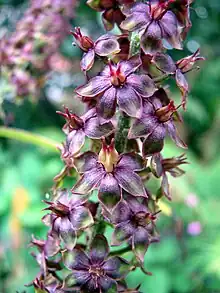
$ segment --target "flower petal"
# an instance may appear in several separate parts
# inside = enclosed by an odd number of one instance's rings
[[[117,102],[119,106],[120,110],[124,111],[126,114],[132,117],[140,118],[142,113],[142,99],[133,89],[130,85],[125,84],[123,87],[117,89]]]
[[[131,126],[128,134],[128,138],[131,139],[148,136],[152,133],[152,129],[159,125],[158,120],[155,116],[149,115],[148,115],[143,118],[134,120],[134,121]]]
[[[71,288],[76,285],[81,286],[88,282],[90,279],[90,274],[86,271],[72,271],[72,273],[70,274],[65,278],[63,287],[66,288]]]
[[[93,97],[103,92],[109,88],[110,87],[111,87],[110,79],[106,77],[101,76],[97,76],[91,79],[90,79],[88,83],[84,85],[79,87],[75,90],[78,95],[88,97]]]
[[[141,48],[147,56],[148,55],[153,55],[159,51],[162,50],[163,44],[161,40],[162,39],[155,39],[153,35],[148,35],[144,34],[141,36],[141,40],[140,42]]]
[[[63,241],[66,248],[70,250],[72,250],[74,247],[76,243],[76,234],[70,221],[68,218],[69,217],[60,217],[56,219],[53,224],[53,228],[60,236]]]
[[[85,228],[89,226],[94,223],[93,218],[91,214],[88,209],[82,206],[77,208],[76,208],[71,211],[70,216],[70,220],[74,229],[77,230]]]
[[[172,121],[168,121],[166,124],[166,127],[169,134],[171,138],[175,143],[177,146],[185,149],[187,148],[187,146],[182,140],[179,136],[178,132],[176,128],[176,127]]]
[[[82,72],[83,71],[87,71],[91,69],[94,63],[95,56],[95,52],[94,49],[90,49],[88,52],[84,53],[80,63],[81,67]]]
[[[107,256],[109,252],[109,246],[106,238],[102,235],[96,235],[92,242],[89,255],[90,253],[91,262],[94,264],[98,264],[103,262]]]
[[[129,168],[130,170],[134,171],[138,171],[143,169],[145,164],[143,163],[145,163],[142,157],[139,155],[133,152],[129,153],[128,153],[121,155],[121,157],[117,165],[119,167]]]
[[[123,278],[128,274],[129,270],[129,265],[127,261],[120,257],[116,256],[116,257],[109,258],[104,264],[102,267],[106,272],[107,275],[114,279],[119,279]]]
[[[112,293],[116,293],[118,292],[117,288],[117,284],[116,281],[111,278],[110,278],[107,276],[101,276],[99,280],[100,288],[101,286],[102,291],[99,292]]]
[[[73,249],[72,251],[64,251],[62,255],[64,264],[69,270],[74,270],[72,269],[79,270],[85,270],[90,267],[88,266],[90,265],[88,256],[81,250],[77,249]]]
[[[154,64],[155,64],[158,69],[165,73],[167,73],[174,74],[176,70],[176,66],[172,58],[167,54],[162,53],[158,52],[154,55],[153,60],[152,60]]]
[[[168,11],[163,17],[160,22],[163,35],[163,39],[164,37],[170,44],[173,48],[178,49],[182,49],[180,33],[179,34],[178,22],[176,17],[174,13],[170,11]]]
[[[135,228],[131,223],[131,221],[126,221],[128,222],[122,222],[116,226],[114,231],[112,235],[112,239],[111,244],[113,246],[117,246],[121,245],[124,241],[129,239],[133,234],[135,232]]]
[[[136,71],[141,65],[141,61],[139,55],[135,55],[130,58],[130,59],[126,61],[122,61],[118,63],[118,67],[119,65],[121,69],[121,73],[122,71],[126,77],[130,74]]]
[[[148,212],[148,210],[145,204],[140,201],[144,199],[142,197],[141,199],[133,196],[127,193],[124,193],[123,196],[124,199],[127,203],[130,209],[133,213],[134,214],[141,212],[146,212],[144,213]]]
[[[179,88],[182,94],[182,101],[184,104],[184,105],[186,104],[186,100],[189,90],[189,86],[187,81],[185,77],[180,70],[177,70],[176,73],[175,77],[177,85]]]
[[[68,150],[68,154],[66,154],[66,155],[71,156],[73,156],[78,153],[84,144],[85,140],[85,135],[83,130],[73,130],[67,135],[66,142],[66,149]],[[62,156],[65,157],[65,155],[65,154]]]
[[[139,30],[147,27],[148,24],[150,19],[149,18],[144,12],[143,10],[140,14],[140,12],[134,12],[130,15],[121,23],[120,28],[124,29],[122,30],[132,31]],[[145,6],[147,6],[146,4]]]
[[[153,95],[156,90],[156,88],[152,79],[147,75],[142,75],[132,74],[127,77],[127,84],[128,82],[130,86],[132,86],[135,91],[143,97],[149,97]]]
[[[98,197],[101,202],[108,211],[112,211],[119,202],[120,202],[121,198],[121,190],[116,179],[115,179],[111,173],[107,173],[103,179],[102,180],[100,185]]]
[[[142,147],[142,152],[144,157],[153,155],[160,152],[163,148],[164,144],[164,139],[156,139],[156,140],[150,136],[150,137],[144,140]]]
[[[105,173],[102,167],[98,168],[94,168],[89,171],[85,172],[79,180],[74,186],[72,189],[72,192],[75,193],[82,194],[86,194],[90,192],[97,187],[100,183]]]
[[[97,163],[98,157],[96,153],[89,151],[82,154],[82,155],[77,157],[74,162],[75,166],[76,166],[77,170],[80,174],[90,170],[96,167],[97,167]]]
[[[135,196],[142,196],[147,197],[147,195],[142,181],[140,177],[135,173],[126,168],[119,167],[115,169],[115,173],[114,174],[120,186],[126,191],[130,193]]]
[[[48,235],[47,239],[45,243],[44,250],[45,254],[47,257],[51,257],[55,255],[59,252],[60,248],[60,241],[57,235]]]
[[[100,56],[107,56],[111,54],[115,54],[120,52],[120,49],[119,44],[115,36],[109,35],[110,34],[106,34],[97,39],[97,40],[95,44],[95,53]]]
[[[116,89],[112,86],[107,90],[105,92],[99,99],[96,106],[97,112],[98,117],[102,119],[105,122],[111,119],[115,113],[116,109]]]
[[[87,120],[85,123],[84,130],[86,135],[91,138],[96,139],[98,139],[102,137],[103,136],[107,136],[111,134],[114,130],[114,127],[112,123],[110,122],[100,125],[98,117],[92,117],[92,118]]]
[[[138,259],[142,262],[144,261],[144,257],[147,250],[150,242],[149,241],[149,234],[147,230],[140,226],[137,228],[132,240],[132,246],[135,254]]]
[[[112,215],[111,220],[113,224],[119,224],[119,223],[128,221],[131,218],[132,214],[128,204],[124,201],[121,201],[116,207],[113,212]]]
[[[171,200],[170,189],[168,178],[166,174],[164,174],[162,180],[161,184],[161,188],[163,193],[168,199],[169,200]]]

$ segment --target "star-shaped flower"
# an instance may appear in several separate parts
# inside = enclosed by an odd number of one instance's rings
[[[140,117],[142,113],[142,101],[144,97],[149,97],[154,93],[156,89],[152,79],[147,75],[139,75],[134,73],[141,65],[139,58],[134,57],[126,61],[122,61],[117,64],[113,64],[109,63],[109,65],[105,67],[101,74],[93,78],[85,85],[81,86],[76,89],[76,93],[80,95],[93,98],[98,95],[99,95],[96,107],[98,117],[99,117],[102,123],[110,120],[114,115],[118,104],[119,109],[123,111],[128,115],[132,117]]]
[[[136,196],[147,196],[142,180],[136,173],[144,168],[144,162],[140,156],[134,153],[127,153],[119,155],[115,149],[113,141],[109,146],[104,142],[99,155],[92,152],[87,152],[75,159],[75,164],[78,171],[82,176],[72,189],[72,193],[87,194],[97,188],[99,192],[98,195],[99,199],[106,209],[110,211],[120,202],[121,198],[122,189]]]
[[[177,109],[174,105],[174,101],[170,101],[170,102],[164,106],[160,98],[165,93],[163,89],[161,89],[155,93],[155,95],[150,98],[149,101],[145,101],[143,109],[143,115],[140,119],[136,119],[131,126],[131,127],[127,136],[131,139],[140,137],[144,138],[142,151],[144,156],[149,156],[162,150],[164,144],[164,140],[167,132],[176,145],[183,148],[187,147],[185,143],[181,140],[178,134],[174,121],[173,114],[176,113]]]
[[[90,250],[87,254],[81,250],[75,249],[70,252],[64,253],[64,263],[66,267],[72,271],[70,275],[65,279],[64,287],[78,286],[83,293],[117,293],[117,280],[124,278],[128,274],[129,270],[129,264],[125,260],[120,257],[108,257],[109,251],[109,246],[107,241],[105,237],[101,235],[96,235],[92,242]]]

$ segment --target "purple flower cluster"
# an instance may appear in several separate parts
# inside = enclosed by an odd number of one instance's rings
[[[76,2],[76,0],[57,0],[53,1],[49,0],[33,0],[22,18],[17,24],[15,32],[12,33],[10,37],[4,37],[0,42],[0,60],[2,69],[12,83],[15,87],[18,96],[23,96],[31,94],[35,96],[44,83],[46,73],[50,68],[50,60],[53,55],[58,52],[58,49],[62,41],[67,34],[70,28],[69,20],[73,18]]]
[[[88,5],[101,13],[105,27],[109,31],[116,23],[122,31],[122,35],[105,34],[95,41],[82,33],[79,27],[72,32],[76,43],[82,51],[81,69],[85,74],[86,82],[75,90],[80,99],[87,105],[85,113],[80,116],[65,107],[63,112],[57,111],[66,121],[63,128],[66,138],[61,148],[61,158],[65,164],[64,168],[54,179],[56,183],[50,199],[45,201],[47,214],[41,219],[49,229],[46,240],[32,240],[32,245],[37,247],[38,253],[34,255],[40,266],[40,273],[31,284],[41,292],[124,293],[128,292],[141,293],[140,286],[130,290],[127,286],[125,277],[138,267],[148,274],[144,267],[144,258],[149,246],[159,240],[156,224],[159,215],[158,202],[162,197],[172,198],[168,180],[169,175],[176,177],[183,175],[184,171],[179,167],[187,163],[185,155],[164,159],[162,152],[167,136],[179,147],[185,149],[186,145],[180,137],[176,124],[184,122],[179,111],[186,106],[186,100],[189,89],[185,74],[193,69],[195,62],[204,59],[199,55],[199,51],[174,63],[166,50],[168,45],[180,50],[184,38],[191,25],[189,13],[189,1],[170,0],[136,1],[88,0]],[[161,83],[169,77],[175,79],[182,96],[177,104],[169,97],[169,93]],[[149,190],[148,180],[152,178],[162,179],[157,190]],[[97,75],[92,74],[92,68],[97,59],[103,61],[103,67]],[[66,185],[66,177],[77,177],[70,191],[60,188]],[[112,237],[107,239],[106,226],[112,230]],[[90,71],[91,76],[89,79],[86,71]]]

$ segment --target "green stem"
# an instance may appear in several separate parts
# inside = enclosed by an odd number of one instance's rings
[[[21,142],[35,145],[40,147],[45,148],[49,150],[54,152],[58,152],[58,148],[56,147],[60,144],[59,143],[53,140],[37,134],[34,134],[30,132],[21,129],[2,127],[0,127],[0,137],[2,137],[16,140]]]
[[[127,143],[127,137],[130,121],[129,117],[126,114],[122,113],[121,113],[118,120],[117,131],[115,139],[115,144],[116,148],[119,153],[123,153],[126,149]]]

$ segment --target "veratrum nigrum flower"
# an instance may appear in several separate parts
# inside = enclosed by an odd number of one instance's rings
[[[162,53],[158,52],[154,55],[152,61],[160,71],[166,74],[169,74],[174,76],[177,84],[182,94],[182,102],[185,107],[186,102],[187,94],[188,96],[189,88],[188,83],[185,77],[185,74],[190,71],[194,69],[194,66],[196,62],[200,60],[205,60],[203,59],[205,58],[200,56],[200,51],[199,48],[196,52],[191,55],[187,57],[181,59],[175,63],[169,55],[167,54]]]
[[[144,156],[149,156],[155,153],[159,153],[162,149],[164,144],[164,140],[167,133],[175,143],[178,147],[186,148],[185,144],[180,138],[177,131],[174,121],[173,114],[178,110],[174,105],[174,101],[170,101],[167,105],[163,105],[161,100],[158,97],[158,92],[156,92],[154,96],[145,101],[143,108],[143,113],[142,118],[134,120],[129,131],[128,137],[132,139],[133,138],[143,137],[144,138],[142,151]]]
[[[114,125],[110,122],[101,125],[97,116],[95,108],[88,110],[84,115],[80,117],[75,114],[71,113],[66,107],[64,113],[59,111],[57,113],[61,115],[66,119],[66,123],[63,128],[64,133],[67,135],[66,142],[64,146],[64,150],[62,154],[63,159],[70,157],[74,157],[80,150],[83,146],[85,142],[85,138],[88,137],[94,139],[100,139],[101,137],[110,135],[114,130]]]
[[[81,291],[79,292],[96,293],[109,293],[107,292],[117,293],[117,280],[124,278],[128,274],[129,270],[129,265],[127,261],[118,256],[112,257],[108,257],[109,251],[109,246],[107,241],[105,237],[101,235],[96,235],[91,245],[90,250],[86,253],[79,249],[74,249],[68,252],[64,252],[63,259],[64,257],[64,263],[67,268],[71,270],[71,272],[66,279],[64,283],[64,288],[76,286],[80,287]]]
[[[133,58],[127,61],[122,61],[117,64],[113,64],[109,63],[99,75],[93,78],[85,85],[81,86],[76,89],[76,93],[80,95],[93,98],[99,94],[98,100],[96,106],[97,114],[102,123],[110,120],[114,116],[116,109],[117,104],[120,109],[130,116],[140,118],[143,110],[142,104],[143,102],[143,98],[151,96],[156,90],[155,86],[151,78],[147,75],[139,75],[134,73],[141,65],[139,58]]]
[[[64,242],[66,248],[71,250],[75,246],[76,236],[77,231],[84,229],[93,224],[93,218],[90,212],[83,204],[88,200],[75,194],[70,197],[66,190],[61,190],[58,194],[54,201],[44,201],[50,206],[44,210],[50,210],[52,212],[44,216],[42,220],[47,225],[51,227],[50,233],[53,235],[58,235]]]
[[[179,166],[184,164],[188,164],[188,163],[184,154],[181,155],[177,157],[167,158],[169,159],[164,159],[160,153],[153,155],[151,159],[151,168],[154,175],[158,178],[162,177],[161,186],[161,190],[162,195],[165,195],[170,201],[171,199],[170,188],[167,174],[168,172],[171,176],[176,177],[182,176],[186,172],[179,167]]]
[[[87,71],[91,69],[94,63],[95,57],[96,55],[100,57],[105,57],[116,54],[120,52],[120,49],[118,41],[116,36],[108,34],[103,35],[96,40],[95,42],[90,38],[87,36],[82,35],[80,28],[75,28],[75,31],[73,32],[72,33],[76,41],[76,43],[84,52],[81,62],[81,68],[83,71]]]
[[[152,1],[148,1],[147,3],[137,3],[130,9],[126,9],[122,11],[128,17],[121,23],[120,27],[125,30],[132,31],[139,31],[141,38],[141,47],[146,54],[150,53],[154,53],[162,49],[164,45],[162,41],[163,39],[167,41],[172,47],[177,49],[181,49],[181,35],[180,37],[181,28],[176,16],[170,9],[170,4],[175,0],[169,0],[165,1],[161,0],[156,0]]]
[[[123,196],[124,200],[120,202],[114,210],[111,217],[111,222],[115,225],[115,229],[113,234],[112,245],[121,245],[125,241],[129,241],[136,256],[141,262],[143,262],[145,254],[150,243],[152,239],[155,241],[154,228],[152,223],[156,220],[156,216],[147,208],[146,199],[134,197],[126,193]]]
[[[138,154],[132,153],[127,153],[120,155],[117,152],[114,146],[113,140],[109,146],[104,142],[99,155],[92,152],[86,152],[75,160],[75,164],[78,171],[82,176],[72,189],[72,192],[82,194],[87,194],[93,190],[98,188],[98,196],[100,201],[107,210],[112,210],[120,201],[122,197],[122,189],[130,193],[135,196],[140,196],[147,197],[146,191],[140,177],[136,172],[142,170],[144,167],[144,160]]]

